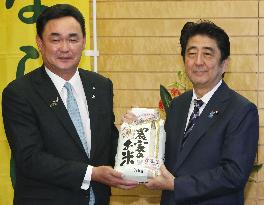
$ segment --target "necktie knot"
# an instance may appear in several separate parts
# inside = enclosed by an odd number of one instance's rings
[[[201,108],[204,103],[202,100],[198,99],[194,99],[194,107],[198,108],[199,110]]]
[[[72,93],[72,85],[68,82],[67,81],[64,85],[64,86],[67,90],[67,94]]]

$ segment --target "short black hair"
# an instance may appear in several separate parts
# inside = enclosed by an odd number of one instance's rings
[[[57,4],[46,8],[39,16],[37,19],[36,24],[37,34],[42,40],[42,36],[46,23],[51,20],[69,16],[74,18],[80,25],[82,32],[83,36],[86,36],[85,25],[85,20],[81,12],[75,7],[71,5],[67,4]]]
[[[192,22],[187,22],[183,27],[181,31],[180,41],[181,47],[181,54],[183,58],[184,62],[185,61],[185,57],[186,47],[189,39],[194,36],[197,35],[204,35],[215,40],[216,40],[217,45],[220,50],[221,54],[221,62],[226,59],[230,56],[230,46],[229,37],[225,31],[221,28],[214,24],[213,22],[205,20],[200,20],[200,21],[196,23]]]

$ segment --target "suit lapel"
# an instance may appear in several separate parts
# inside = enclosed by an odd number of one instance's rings
[[[229,93],[229,89],[226,84],[223,82],[222,83],[218,90],[217,90],[209,101],[195,125],[182,151],[178,152],[178,160],[176,165],[175,170],[180,167],[180,166],[184,161],[195,145],[199,140],[213,124],[214,124],[224,111],[227,105],[228,105]],[[182,135],[183,137],[183,132]]]
[[[33,83],[32,83],[36,90],[42,98],[62,124],[67,131],[68,131],[70,135],[83,152],[86,155],[85,151],[83,147],[77,132],[71,120],[67,110],[56,88],[44,69],[44,67],[41,67],[37,73],[37,75],[32,78]]]
[[[88,106],[89,116],[90,120],[91,140],[91,144],[90,159],[92,159],[94,155],[94,151],[96,150],[96,146],[98,143],[96,142],[97,138],[92,136],[95,136],[95,133],[97,121],[97,113],[96,115],[97,109],[97,104],[100,103],[95,101],[97,101],[96,90],[97,88],[95,83],[94,80],[91,75],[87,74],[84,70],[80,69],[79,70],[79,71],[83,86],[86,97],[87,102]]]
[[[185,127],[189,110],[190,104],[192,97],[192,91],[189,91],[186,97],[186,101],[185,99],[184,102],[182,102],[180,106],[181,108],[179,112],[176,116],[176,120],[175,124],[178,125],[174,128],[179,127],[179,131],[174,132],[180,134],[178,135],[181,136],[176,138],[176,145],[177,155],[175,156],[179,156],[181,149],[181,144],[184,134]],[[180,118],[177,116],[181,116]]]

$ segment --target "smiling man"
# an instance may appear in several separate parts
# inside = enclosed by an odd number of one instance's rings
[[[186,73],[193,85],[193,90],[186,92],[173,100],[168,111],[165,126],[167,137],[166,142],[165,165],[161,167],[161,175],[153,179],[149,180],[146,186],[151,189],[163,189],[161,201],[162,205],[244,205],[244,188],[247,181],[253,165],[257,148],[259,132],[258,112],[256,106],[245,98],[229,88],[222,78],[227,68],[230,54],[230,47],[229,38],[225,31],[211,22],[206,21],[202,21],[198,23],[189,22],[185,24],[181,32],[180,42],[181,44],[181,54],[183,58]]]
[[[65,4],[59,4],[48,8],[38,17],[36,25],[37,29],[37,43],[43,59],[43,66],[10,83],[3,91],[2,104],[4,124],[7,137],[14,157],[16,170],[16,184],[14,190],[14,205],[93,205],[105,205],[109,204],[111,186],[127,189],[135,187],[137,183],[129,181],[123,179],[120,173],[113,169],[114,161],[117,145],[118,132],[114,124],[112,82],[108,79],[95,73],[78,68],[82,52],[85,47],[86,36],[84,19],[81,13],[75,7]]]

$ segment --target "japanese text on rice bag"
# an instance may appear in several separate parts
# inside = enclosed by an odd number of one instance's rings
[[[164,129],[164,120],[159,118],[159,113],[156,109],[138,108],[133,108],[132,111],[137,117],[137,121],[132,123],[122,123],[120,130],[117,152],[115,160],[115,169],[123,174],[124,178],[138,181],[139,182],[144,182],[148,179],[159,175],[159,169],[164,160],[165,147],[165,143],[166,137]]]

